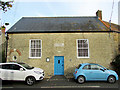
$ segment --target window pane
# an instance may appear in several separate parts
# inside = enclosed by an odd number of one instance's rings
[[[82,44],[78,44],[78,48],[82,48]]]
[[[35,41],[31,40],[31,48],[34,48],[34,42]]]
[[[34,41],[34,45],[33,43],[35,49],[35,39]]]
[[[40,54],[36,53],[36,57],[39,57],[39,55]]]
[[[31,57],[35,57],[35,53],[31,53]]]
[[[82,45],[84,46],[82,47],[87,48],[88,46],[88,44],[86,43]]]
[[[35,49],[31,49],[31,53],[34,53],[35,51]]]
[[[88,56],[88,49],[84,49],[83,51],[83,55],[86,56]]]
[[[36,53],[36,57],[41,57],[41,54],[40,53]]]
[[[36,48],[39,48],[39,44],[40,44],[38,40],[36,42]]]
[[[40,53],[41,51],[41,49],[36,49],[36,53]]]

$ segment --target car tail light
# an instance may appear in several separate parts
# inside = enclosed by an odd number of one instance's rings
[[[77,72],[76,70],[75,75]]]

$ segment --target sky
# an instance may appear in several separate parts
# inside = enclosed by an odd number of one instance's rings
[[[97,9],[98,10],[102,10],[102,16],[104,21],[108,21],[109,22],[111,16],[111,12],[113,12],[112,15],[111,22],[117,24],[118,24],[118,4],[119,0],[18,0],[14,0],[13,5],[13,7],[5,13],[4,14],[1,10],[0,13],[0,19],[1,23],[0,24],[3,25],[8,22],[10,24],[7,26],[7,30],[12,26],[19,20],[23,17],[49,17],[72,16],[90,16],[96,16]],[[4,1],[11,1],[9,0],[1,0]],[[114,5],[113,2],[114,1]],[[113,6],[113,10],[112,8]]]

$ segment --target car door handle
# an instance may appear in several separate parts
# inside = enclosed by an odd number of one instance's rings
[[[15,72],[10,72],[13,73]]]

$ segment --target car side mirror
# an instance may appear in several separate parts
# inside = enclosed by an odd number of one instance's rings
[[[100,70],[104,72],[106,70],[104,68],[100,68]]]
[[[22,68],[20,68],[20,71],[24,71],[24,69]]]

